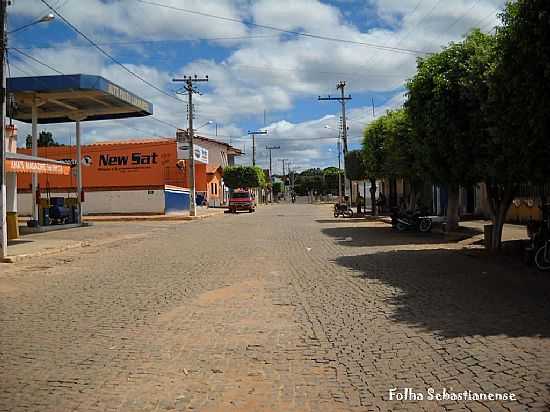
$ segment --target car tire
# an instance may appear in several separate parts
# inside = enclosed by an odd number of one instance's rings
[[[423,233],[426,233],[431,231],[432,227],[432,220],[428,218],[422,218],[419,223],[419,231]]]

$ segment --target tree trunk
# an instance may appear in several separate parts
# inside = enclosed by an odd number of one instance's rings
[[[372,208],[372,213],[373,217],[378,215],[378,210],[376,200],[376,180],[374,179],[370,179],[370,192]]]
[[[501,185],[486,183],[487,190],[487,194],[491,211],[491,219],[493,224],[491,242],[489,246],[491,252],[498,252],[501,248],[503,227],[507,213],[515,196],[517,189],[517,185]]]
[[[361,214],[361,199],[359,188],[359,182],[357,182],[356,185],[356,199],[357,213],[358,215]]]
[[[416,192],[411,183],[410,187],[409,200],[408,210],[415,210],[416,208]]]
[[[456,230],[458,228],[459,216],[458,210],[459,204],[459,185],[449,185],[448,190],[447,219],[446,230],[448,232]]]

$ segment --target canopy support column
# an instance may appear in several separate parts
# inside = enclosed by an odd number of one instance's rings
[[[33,96],[32,103],[32,156],[38,157],[38,135],[37,131],[38,117],[38,104],[36,96]],[[38,211],[37,199],[38,183],[38,176],[36,173],[32,173],[32,218],[37,221],[39,220]]]
[[[78,210],[78,223],[82,223],[82,207],[83,197],[81,159],[82,158],[81,151],[81,131],[80,120],[76,120],[76,157],[77,177],[76,175],[77,183],[77,192],[78,200],[77,198]]]

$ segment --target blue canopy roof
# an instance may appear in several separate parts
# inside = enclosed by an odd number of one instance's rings
[[[37,103],[38,123],[53,123],[72,122],[77,118],[86,121],[148,116],[153,114],[153,104],[100,76],[80,74],[73,75],[61,75],[7,78],[7,94],[14,94],[15,104],[10,117],[25,122],[31,122],[33,101]]]

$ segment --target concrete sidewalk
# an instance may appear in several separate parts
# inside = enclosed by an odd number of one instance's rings
[[[61,230],[23,235],[19,239],[8,242],[8,257],[2,261],[5,263],[12,263],[31,258],[63,252],[72,249],[120,242],[147,237],[150,233],[166,229],[167,225],[183,222],[200,220],[215,216],[220,216],[224,214],[224,209],[213,209],[199,208],[197,217],[191,217],[187,215],[150,215],[132,216],[128,215],[94,216],[89,216],[84,219],[90,226],[85,226]]]

